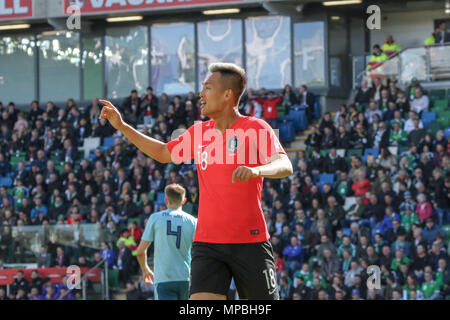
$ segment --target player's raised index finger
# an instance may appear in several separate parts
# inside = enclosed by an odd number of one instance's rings
[[[112,108],[115,108],[113,104],[109,101],[105,100],[99,100],[99,102],[108,106]]]

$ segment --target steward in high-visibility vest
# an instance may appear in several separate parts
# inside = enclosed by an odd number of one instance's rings
[[[374,50],[372,55],[370,58],[366,69],[368,70],[381,63],[382,62],[387,61],[388,59],[387,55],[381,50],[379,45],[375,44],[377,45],[374,45],[373,50]]]
[[[386,42],[382,45],[381,50],[388,56],[390,56],[401,51],[402,49],[402,47],[394,41],[392,36],[390,35],[388,36],[387,37]]]
[[[124,242],[124,245],[131,251],[133,256],[136,256],[137,254],[137,245],[133,237],[131,236],[130,235],[128,230],[126,229],[125,229],[118,240],[117,241],[116,245],[118,246],[119,242]]]

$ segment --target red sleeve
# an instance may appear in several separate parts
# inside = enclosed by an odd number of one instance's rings
[[[253,100],[263,105],[265,104],[266,100],[264,100],[260,98],[254,98]]]
[[[188,161],[193,159],[194,155],[194,127],[198,125],[202,125],[201,123],[193,125],[176,138],[167,143],[168,149],[172,157],[172,161],[179,164],[180,163]]]

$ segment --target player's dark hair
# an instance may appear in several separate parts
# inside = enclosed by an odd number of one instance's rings
[[[179,206],[180,205],[181,205],[185,197],[186,192],[184,188],[180,185],[178,184],[171,184],[165,187],[165,194],[171,204]]]
[[[244,69],[234,64],[230,63],[213,63],[208,68],[211,73],[219,72],[226,83],[233,92],[236,100],[236,104],[238,104],[245,90],[247,83],[247,77]]]

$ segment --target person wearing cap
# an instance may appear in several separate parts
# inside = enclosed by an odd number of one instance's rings
[[[392,35],[388,35],[384,44],[382,45],[381,50],[388,56],[390,56],[399,53],[402,49],[402,48],[399,44],[395,42]]]
[[[408,96],[408,100],[410,101],[414,100],[416,93],[416,88],[421,88],[423,91],[423,87],[420,84],[418,79],[415,77],[414,76],[411,80],[411,84],[410,84],[405,92]]]
[[[364,299],[360,297],[360,293],[359,289],[353,289],[352,292],[352,300],[364,300]]]
[[[413,225],[415,224],[419,224],[419,219],[416,213],[415,212],[416,203],[412,200],[410,191],[406,191],[404,195],[405,197],[405,201],[400,205],[400,209],[401,225],[408,234],[411,230]]]

